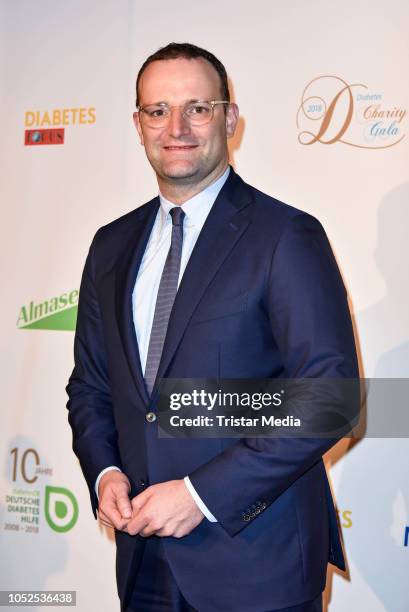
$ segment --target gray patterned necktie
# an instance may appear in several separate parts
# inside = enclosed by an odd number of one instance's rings
[[[179,205],[170,210],[170,214],[172,218],[172,228],[171,243],[162,274],[158,291],[152,327],[149,342],[147,358],[144,377],[149,395],[151,394],[157,374],[164,344],[168,324],[175,297],[177,292],[183,241],[183,221],[185,214]]]

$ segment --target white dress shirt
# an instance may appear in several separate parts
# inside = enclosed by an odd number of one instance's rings
[[[158,290],[162,273],[171,242],[172,222],[169,212],[175,205],[160,194],[160,205],[138,272],[132,296],[133,316],[135,329],[139,350],[142,371],[145,371],[150,336],[153,320]],[[202,191],[184,203],[181,207],[185,213],[183,228],[183,242],[178,286],[204,223],[221,189],[228,177],[230,169],[227,168],[223,175]],[[186,475],[184,481],[195,502],[209,521],[217,523],[217,520],[204,504]],[[104,473],[111,469],[120,469],[115,466],[110,466],[99,474],[95,487],[98,496],[98,487],[100,479]]]

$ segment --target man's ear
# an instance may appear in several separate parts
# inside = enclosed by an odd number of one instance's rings
[[[231,103],[227,106],[226,117],[225,116],[226,124],[226,130],[227,138],[231,138],[234,134],[238,122],[239,116],[239,109],[237,103]]]
[[[133,118],[134,124],[136,128],[139,135],[141,145],[144,145],[144,141],[143,137],[142,126],[141,128],[139,113],[135,111],[133,114]]]

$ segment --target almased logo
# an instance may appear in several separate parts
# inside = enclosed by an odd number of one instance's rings
[[[20,309],[17,324],[18,329],[36,329],[66,331],[75,331],[77,316],[79,290],[74,290],[64,293],[59,296],[44,301],[40,303],[36,303],[32,301],[27,305],[23,305]]]

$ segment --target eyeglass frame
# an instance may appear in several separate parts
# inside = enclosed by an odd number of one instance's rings
[[[170,118],[170,111],[174,108],[182,108],[195,104],[206,103],[211,105],[211,116],[209,120],[205,123],[201,124],[195,127],[199,127],[210,124],[213,119],[214,115],[214,109],[216,105],[223,104],[231,104],[231,102],[226,100],[194,100],[181,105],[168,105],[166,102],[162,103],[153,103],[144,106],[156,106],[167,108],[169,112],[166,123],[161,126],[148,126],[154,129],[160,129],[165,126],[167,122]],[[136,106],[136,112],[141,113],[139,112],[146,113],[145,109],[143,105]],[[185,116],[185,112],[182,112],[182,116],[192,125],[190,119]]]

